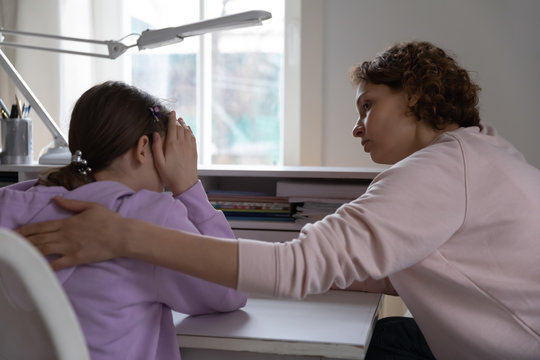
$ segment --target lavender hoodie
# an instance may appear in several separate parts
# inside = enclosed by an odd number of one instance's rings
[[[104,359],[165,359],[181,359],[170,309],[187,314],[198,314],[233,311],[245,305],[246,296],[233,290],[176,272],[127,258],[119,258],[91,265],[79,266],[56,272],[77,314],[93,360]],[[144,220],[160,225],[185,231],[223,237],[233,237],[233,233],[222,212],[216,211],[208,201],[200,182],[176,198],[166,194],[148,191],[135,192],[124,185],[110,181],[95,182],[70,191],[62,187],[32,187],[34,181],[28,181],[0,189],[0,226],[12,229],[24,224],[66,217],[70,214],[54,205],[53,196],[59,195],[72,199],[98,202],[116,211],[122,216]]]
[[[483,126],[458,129],[441,135],[430,146],[418,151],[377,176],[365,194],[319,222],[304,227],[298,239],[285,243],[261,243],[240,239],[239,256],[239,289],[251,293],[287,297],[302,297],[307,294],[326,291],[335,283],[343,287],[350,285],[354,280],[363,282],[366,291],[398,292],[422,330],[436,359],[540,359],[540,171],[527,163],[516,149],[489,128]]]

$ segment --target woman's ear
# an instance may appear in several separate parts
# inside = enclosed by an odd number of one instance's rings
[[[415,94],[412,94],[408,96],[408,104],[409,108],[410,108],[414,107],[417,103],[419,99],[419,95]]]
[[[147,135],[142,135],[139,139],[137,143],[133,149],[133,154],[134,158],[138,163],[142,164],[146,161],[151,157],[151,147],[150,140]]]

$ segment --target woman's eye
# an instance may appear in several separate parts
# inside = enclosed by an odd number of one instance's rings
[[[370,105],[372,104],[368,103],[365,103],[363,104],[362,105],[362,110],[364,111],[368,111],[370,109]]]

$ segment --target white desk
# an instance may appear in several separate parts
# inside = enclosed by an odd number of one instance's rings
[[[331,291],[326,294],[311,296],[302,301],[251,298],[243,309],[230,313],[195,316],[190,317],[182,314],[174,313],[173,315],[183,360],[238,359],[311,359],[316,358],[351,359],[363,359],[372,333],[374,323],[377,319],[381,301],[381,295],[343,291]]]

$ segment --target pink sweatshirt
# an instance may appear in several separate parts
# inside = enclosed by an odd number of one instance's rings
[[[379,291],[383,285],[387,294],[397,291],[417,321],[437,359],[540,359],[540,171],[526,163],[517,150],[488,127],[469,127],[442,134],[430,145],[396,164],[375,178],[365,194],[318,222],[304,227],[298,239],[285,243],[268,243],[240,240],[239,289],[247,292],[275,296],[300,298],[308,294],[324,292],[334,284],[345,288],[355,280],[363,282],[366,291]]]

